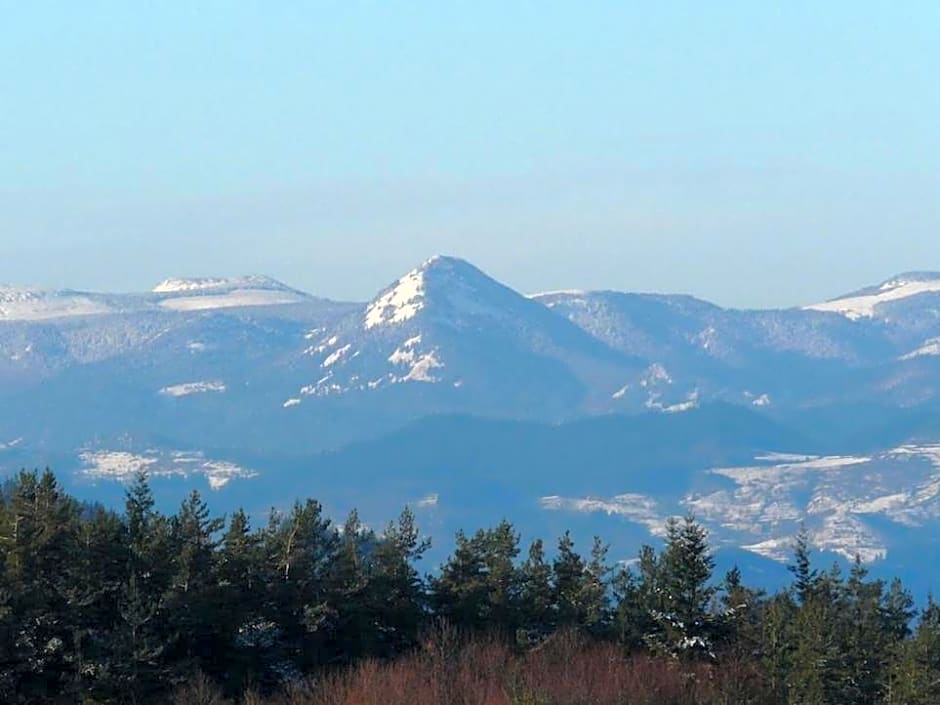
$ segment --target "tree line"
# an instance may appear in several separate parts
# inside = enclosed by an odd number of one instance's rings
[[[627,656],[638,656],[695,678],[742,673],[735,702],[774,705],[916,705],[940,702],[940,608],[931,598],[921,611],[900,581],[873,580],[859,560],[845,573],[836,565],[823,571],[813,565],[805,533],[794,543],[791,584],[771,595],[747,586],[737,568],[717,577],[706,530],[691,517],[668,521],[662,549],[644,545],[631,565],[612,566],[601,538],[583,555],[566,532],[550,550],[539,538],[524,548],[509,521],[471,534],[457,533],[452,555],[430,575],[418,570],[428,546],[408,509],[380,532],[365,528],[354,511],[341,526],[330,521],[314,499],[299,502],[254,527],[242,510],[225,519],[213,517],[197,491],[192,493],[171,516],[158,511],[145,475],[129,485],[122,513],[74,499],[49,472],[21,472],[0,489],[0,703],[157,703],[194,678],[235,699],[247,692],[272,693],[375,663],[392,663],[420,652],[441,632],[497,640],[510,653],[525,657],[571,635]]]

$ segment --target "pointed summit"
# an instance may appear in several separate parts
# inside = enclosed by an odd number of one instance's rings
[[[518,306],[521,296],[490,277],[469,262],[455,257],[435,255],[404,275],[378,295],[366,308],[363,325],[366,330],[382,326],[400,324],[411,319],[429,307],[446,313],[454,321],[459,321],[460,314],[477,315],[501,315],[505,307]]]

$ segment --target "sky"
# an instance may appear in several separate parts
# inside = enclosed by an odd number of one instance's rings
[[[933,0],[824,2],[525,2],[378,2],[340,1],[0,2],[0,283],[120,291],[146,290],[165,277],[263,273],[319,295],[362,301],[433,253],[460,255],[520,291],[584,288],[690,293],[729,306],[799,305],[835,296],[907,270],[940,269],[940,4]]]

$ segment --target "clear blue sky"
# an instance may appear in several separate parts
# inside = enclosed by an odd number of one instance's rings
[[[690,292],[729,305],[797,304],[832,296],[908,268],[940,269],[940,2],[901,2],[545,2],[248,2],[0,2],[0,282],[138,291],[169,275],[266,273],[313,292],[343,298],[365,298],[420,260],[438,251],[466,257],[505,282],[525,291],[569,287]]]

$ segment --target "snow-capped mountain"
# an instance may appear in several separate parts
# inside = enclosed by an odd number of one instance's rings
[[[524,296],[458,258],[438,256],[399,277],[367,303],[345,303],[318,298],[266,277],[167,279],[143,293],[117,294],[0,287],[0,469],[9,472],[23,465],[51,465],[94,485],[90,495],[136,468],[148,468],[168,483],[204,482],[227,497],[287,501],[309,481],[313,494],[362,498],[365,463],[380,463],[357,443],[394,436],[425,417],[454,419],[444,446],[413,437],[381,501],[411,501],[396,491],[405,483],[415,498],[437,496],[436,511],[445,512],[449,496],[437,474],[450,467],[484,497],[491,483],[531,461],[506,494],[533,510],[533,523],[612,515],[648,528],[669,513],[695,508],[730,545],[773,558],[800,520],[818,532],[818,546],[844,555],[856,550],[870,558],[893,554],[900,533],[934,521],[935,450],[940,437],[940,274],[906,273],[824,304],[780,310],[730,310],[688,296],[615,292],[566,291]],[[551,456],[527,454],[518,443],[547,444],[559,423],[568,431]],[[497,424],[465,448],[457,441],[471,422],[463,414]],[[349,464],[343,478],[305,472],[332,462]],[[636,424],[647,435],[607,457]],[[794,435],[767,435],[763,422],[781,425]],[[713,412],[716,404],[747,411],[745,416]],[[583,483],[559,482],[563,466]],[[650,490],[649,478],[671,487],[665,494]],[[774,459],[779,451],[806,456],[806,460]],[[686,426],[708,422],[694,439]]]
[[[66,290],[60,291],[47,291],[24,287],[0,286],[0,321],[37,321],[78,316],[98,315],[108,313],[113,310],[103,296]]]
[[[898,275],[875,286],[867,288],[824,302],[804,307],[808,310],[827,311],[839,313],[852,320],[871,318],[891,319],[893,311],[913,306],[923,309],[926,305],[940,313],[940,272],[909,272]]]
[[[905,274],[826,304],[800,309],[750,311],[724,309],[688,296],[572,291],[523,296],[460,259],[437,256],[405,274],[365,304],[343,304],[317,298],[266,277],[167,279],[143,294],[112,294],[8,288],[0,289],[0,395],[25,392],[41,382],[43,403],[67,406],[91,385],[95,393],[140,400],[139,418],[161,412],[168,398],[183,404],[215,404],[219,418],[252,418],[254,429],[269,429],[279,443],[292,432],[321,448],[388,429],[424,415],[446,412],[551,420],[615,411],[683,411],[718,399],[782,414],[846,402],[912,409],[938,399],[940,380],[934,361],[940,350],[940,274]],[[235,420],[217,443],[265,443],[264,436],[239,433]],[[172,436],[179,432],[170,418],[159,429]],[[309,427],[322,427],[328,434],[303,434]],[[23,435],[10,419],[9,433]],[[91,427],[97,416],[83,414]]]
[[[471,264],[455,258],[436,256],[404,275],[364,306],[332,326],[311,332],[305,352],[311,362],[311,378],[288,402],[296,405],[310,398],[367,393],[379,395],[394,389],[398,398],[420,397],[426,405],[423,412],[448,410],[563,418],[583,411],[622,377],[640,366],[639,361],[610,347],[538,303],[493,280]]]
[[[190,311],[261,306],[284,305],[301,303],[311,298],[308,294],[296,290],[268,277],[255,275],[230,279],[207,278],[185,279],[167,279],[153,288],[152,293],[156,295],[157,304],[166,309],[178,311]]]

